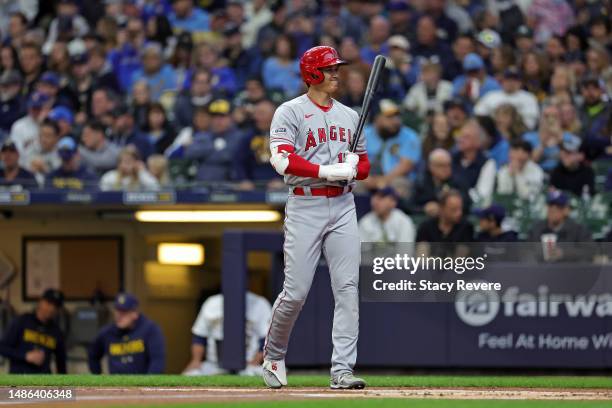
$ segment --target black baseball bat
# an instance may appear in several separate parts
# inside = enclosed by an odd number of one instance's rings
[[[384,56],[380,55],[377,55],[374,61],[366,87],[360,115],[357,127],[349,148],[350,152],[355,152],[359,140],[368,115],[374,94],[378,86],[380,78],[380,75],[385,65],[386,60]]]

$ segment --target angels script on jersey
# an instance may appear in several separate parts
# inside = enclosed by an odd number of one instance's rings
[[[325,128],[318,128],[315,136],[314,132],[309,127],[306,138],[306,142],[304,150],[307,151],[311,148],[315,147],[319,144],[324,143],[331,141],[338,141],[344,143],[350,143],[351,139],[351,129],[345,129],[344,127],[336,126],[329,126],[329,135]]]

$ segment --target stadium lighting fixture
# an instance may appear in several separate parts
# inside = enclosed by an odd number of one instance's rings
[[[136,211],[135,218],[141,222],[199,222],[203,223],[210,222],[278,222],[281,218],[279,211],[269,210],[199,210],[197,211]]]
[[[202,265],[204,262],[204,248],[202,244],[184,243],[160,243],[157,248],[157,253],[158,263],[166,265]]]

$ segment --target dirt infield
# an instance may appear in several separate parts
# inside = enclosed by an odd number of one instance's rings
[[[261,388],[241,388],[157,387],[97,388],[89,387],[87,388],[76,388],[76,400],[56,402],[46,401],[33,402],[29,401],[0,401],[0,406],[38,407],[38,408],[63,406],[72,407],[118,406],[144,404],[158,404],[192,402],[234,402],[261,401],[277,401],[350,398],[457,399],[532,400],[612,400],[612,390],[542,389],[518,389],[514,388],[492,389],[462,388],[372,388],[356,391],[340,391],[321,388],[289,388],[278,390],[272,390]]]

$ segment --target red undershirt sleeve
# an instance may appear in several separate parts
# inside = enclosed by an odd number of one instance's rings
[[[285,171],[285,174],[288,174],[300,177],[317,178],[319,177],[319,165],[310,162],[302,157],[295,154],[292,154],[295,150],[293,146],[289,145],[280,145],[276,148],[279,153],[284,151],[291,153],[288,157],[289,162],[288,166]]]
[[[364,154],[359,154],[359,161],[357,165],[357,170],[356,179],[359,180],[363,180],[367,178],[369,174],[371,165],[370,164],[369,159],[367,153],[362,153]]]

